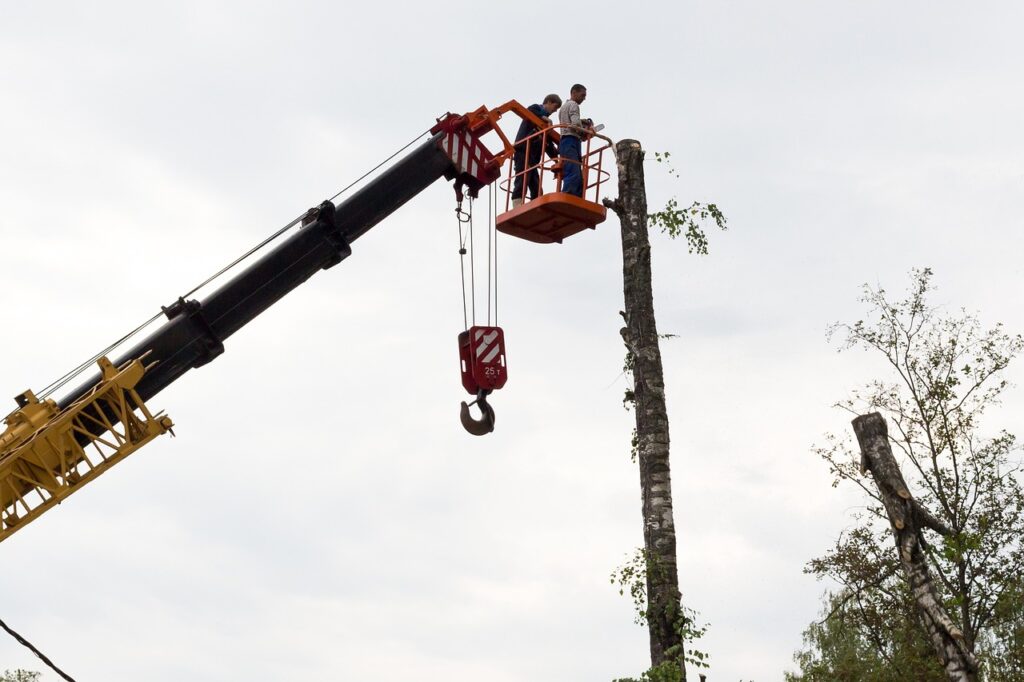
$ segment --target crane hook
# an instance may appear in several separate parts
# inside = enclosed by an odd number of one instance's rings
[[[494,431],[495,415],[493,408],[486,402],[486,396],[491,391],[482,389],[477,394],[477,399],[470,403],[462,401],[460,415],[461,422],[466,431],[474,435],[481,436]],[[482,416],[479,420],[472,418],[469,407],[475,403],[479,408]]]

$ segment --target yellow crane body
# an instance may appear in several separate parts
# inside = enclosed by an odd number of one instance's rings
[[[104,356],[98,361],[101,379],[88,393],[61,411],[53,400],[39,401],[30,390],[17,397],[20,408],[5,418],[6,429],[0,436],[0,542],[161,434],[171,431],[173,424],[168,416],[161,414],[153,415],[135,391],[135,387],[144,375],[146,368],[140,359],[128,361],[117,367]]]

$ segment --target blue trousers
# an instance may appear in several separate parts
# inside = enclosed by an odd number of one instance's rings
[[[559,148],[559,154],[563,159],[563,174],[561,191],[570,194],[581,197],[583,193],[583,180],[581,166],[581,143],[579,138],[567,135],[563,135],[560,139]]]

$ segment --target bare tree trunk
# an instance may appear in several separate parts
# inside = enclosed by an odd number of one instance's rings
[[[625,310],[622,314],[626,325],[621,331],[632,364],[634,409],[636,421],[637,452],[640,474],[646,562],[647,612],[652,667],[667,661],[676,661],[685,676],[683,644],[679,626],[683,618],[677,572],[676,539],[673,516],[669,458],[669,426],[666,407],[662,363],[654,312],[651,278],[651,253],[647,224],[648,218],[643,165],[644,153],[638,141],[622,140],[615,145],[619,182],[619,198],[606,203],[619,217],[621,225]]]
[[[923,528],[929,528],[945,536],[953,532],[912,497],[890,448],[885,420],[877,412],[855,418],[852,423],[862,452],[861,469],[872,473],[891,524],[897,549],[922,622],[949,679],[953,682],[977,682],[978,662],[966,642],[963,633],[951,620],[944,607],[930,572],[923,546]]]

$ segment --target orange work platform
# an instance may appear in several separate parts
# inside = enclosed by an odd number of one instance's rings
[[[582,136],[579,160],[557,156],[555,148],[567,126],[557,124],[544,126],[540,119],[533,119],[539,124],[536,132],[513,143],[506,141],[505,159],[512,159],[507,177],[498,185],[505,193],[505,211],[496,217],[496,228],[503,233],[537,243],[561,243],[565,238],[595,227],[606,219],[607,211],[600,201],[601,185],[608,181],[609,173],[602,168],[603,152],[611,147],[611,139],[592,132]],[[579,168],[581,196],[562,191],[563,175],[573,164]],[[571,134],[579,135],[577,128]],[[545,193],[545,183],[550,190]]]
[[[498,216],[496,220],[496,229],[504,233],[538,243],[561,243],[563,239],[587,229],[593,229],[606,219],[606,209],[603,205],[562,192],[555,192],[540,196]]]

